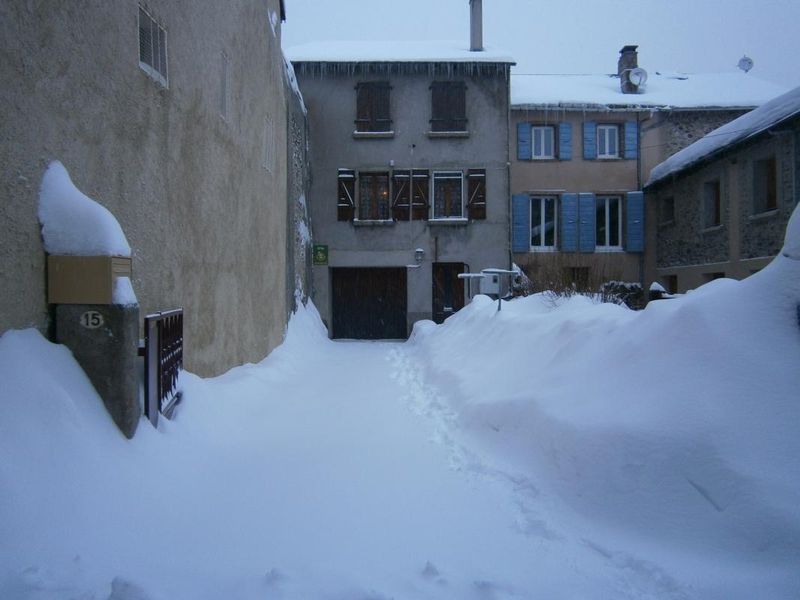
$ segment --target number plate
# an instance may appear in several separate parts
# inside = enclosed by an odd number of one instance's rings
[[[97,311],[85,311],[80,317],[80,323],[84,328],[91,329],[96,329],[102,327],[104,323],[103,317],[101,313]]]

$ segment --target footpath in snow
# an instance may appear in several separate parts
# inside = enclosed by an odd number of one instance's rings
[[[245,365],[215,379],[182,378],[185,399],[175,419],[156,431],[144,422],[131,442],[121,437],[69,352],[31,330],[6,332],[0,339],[0,491],[0,598],[32,600],[393,599],[791,599],[800,591],[800,316],[800,215],[796,213],[783,252],[768,268],[744,281],[717,280],[681,298],[656,302],[639,312],[578,297],[565,300],[539,295],[506,303],[502,312],[482,296],[439,327],[423,321],[407,343],[330,342],[312,305],[292,318],[285,343],[259,365]]]

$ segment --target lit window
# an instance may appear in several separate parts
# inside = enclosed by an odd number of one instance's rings
[[[167,43],[165,30],[140,6],[139,11],[139,66],[154,79],[166,87],[168,82],[167,71]]]
[[[359,178],[359,208],[358,212],[359,220],[390,220],[389,173],[360,173]]]

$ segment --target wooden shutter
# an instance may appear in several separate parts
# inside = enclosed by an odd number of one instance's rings
[[[485,169],[468,169],[468,200],[467,207],[469,219],[482,220],[486,218],[486,173]]]
[[[638,155],[638,125],[636,121],[626,121],[624,125],[624,159],[636,159]]]
[[[393,172],[392,179],[393,188],[392,191],[392,218],[396,221],[409,221],[411,202],[411,170],[397,170]]]
[[[431,86],[432,110],[431,127],[432,131],[466,131],[466,106],[465,95],[466,87],[464,82],[433,82]]]
[[[528,194],[516,194],[512,196],[512,252],[518,253],[530,251],[531,241],[530,203],[530,198]]]
[[[596,244],[596,196],[592,193],[579,193],[578,198],[579,226],[579,248],[580,252],[587,253],[595,252]]]
[[[565,252],[576,252],[578,248],[578,195],[575,193],[564,193],[560,199],[560,224],[561,228],[560,243],[561,250]]]
[[[639,191],[627,193],[626,212],[626,250],[629,252],[644,252],[644,199],[643,192]]]
[[[352,221],[354,217],[355,205],[355,171],[347,169],[339,169],[338,174],[338,188],[337,217],[338,221]]]
[[[518,160],[532,160],[532,131],[530,123],[525,122],[517,124],[517,156]]]
[[[357,102],[356,131],[363,132],[374,132],[387,131],[391,130],[390,107],[390,87],[388,82],[363,82],[356,85],[357,95]]]
[[[583,158],[587,160],[592,160],[597,158],[597,147],[596,126],[596,122],[584,122],[583,127]]]
[[[427,220],[429,217],[429,199],[430,187],[429,180],[430,176],[428,170],[414,169],[412,179],[412,220]]]
[[[561,160],[571,160],[572,156],[572,130],[571,123],[565,122],[559,124],[558,128],[559,142],[559,147],[558,158]]]

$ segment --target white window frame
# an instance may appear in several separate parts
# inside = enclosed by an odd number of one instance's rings
[[[596,202],[604,201],[604,211],[606,239],[601,242],[598,238],[596,241],[596,250],[603,251],[617,251],[622,249],[622,222],[623,218],[622,211],[622,196],[611,194],[609,195],[600,195],[596,196]],[[617,199],[617,205],[618,215],[617,222],[617,234],[619,245],[609,245],[611,216],[609,199]],[[598,228],[595,224],[595,230]]]
[[[597,151],[597,158],[602,159],[616,159],[620,158],[620,127],[616,124],[599,124],[596,129]],[[611,138],[615,141],[615,152],[611,152],[610,143]],[[601,137],[605,137],[605,144],[601,144]],[[604,136],[601,136],[601,131],[604,131]]]
[[[548,125],[533,125],[531,128],[531,152],[532,160],[547,160],[555,158],[555,130],[554,126]],[[541,137],[541,153],[537,155],[536,150],[537,135]],[[546,136],[548,133],[550,137],[550,145],[551,151],[548,155],[546,151]]]
[[[558,197],[551,195],[532,195],[530,198],[531,204],[529,237],[531,240],[530,248],[532,252],[550,252],[556,250],[558,243]],[[538,245],[533,245],[533,229],[535,225],[533,222],[533,211],[532,207],[534,202],[538,202],[540,206],[540,221],[538,225],[543,233],[546,222],[546,212],[544,209],[547,200],[553,200],[554,218],[553,224],[554,228],[553,239],[553,245],[546,245],[542,244]],[[542,234],[541,238],[544,243],[546,236]]]
[[[465,214],[465,196],[464,171],[447,170],[449,171],[433,171],[431,178],[430,201],[431,211],[431,220],[438,221],[467,221]],[[437,179],[441,180],[454,179],[460,180],[461,194],[461,216],[436,216],[436,183]]]
[[[139,43],[137,47],[140,68],[152,78],[166,88],[168,87],[168,63],[169,65],[167,34],[166,28],[162,27],[149,11],[148,11],[139,3],[137,14],[137,39]],[[152,30],[154,26],[158,32],[163,34],[164,73],[163,73],[156,67],[141,60],[141,16],[143,12],[149,20]],[[151,57],[154,62],[157,54],[156,49],[161,50],[161,44],[155,45],[151,34]],[[158,55],[160,59],[160,51]]]

